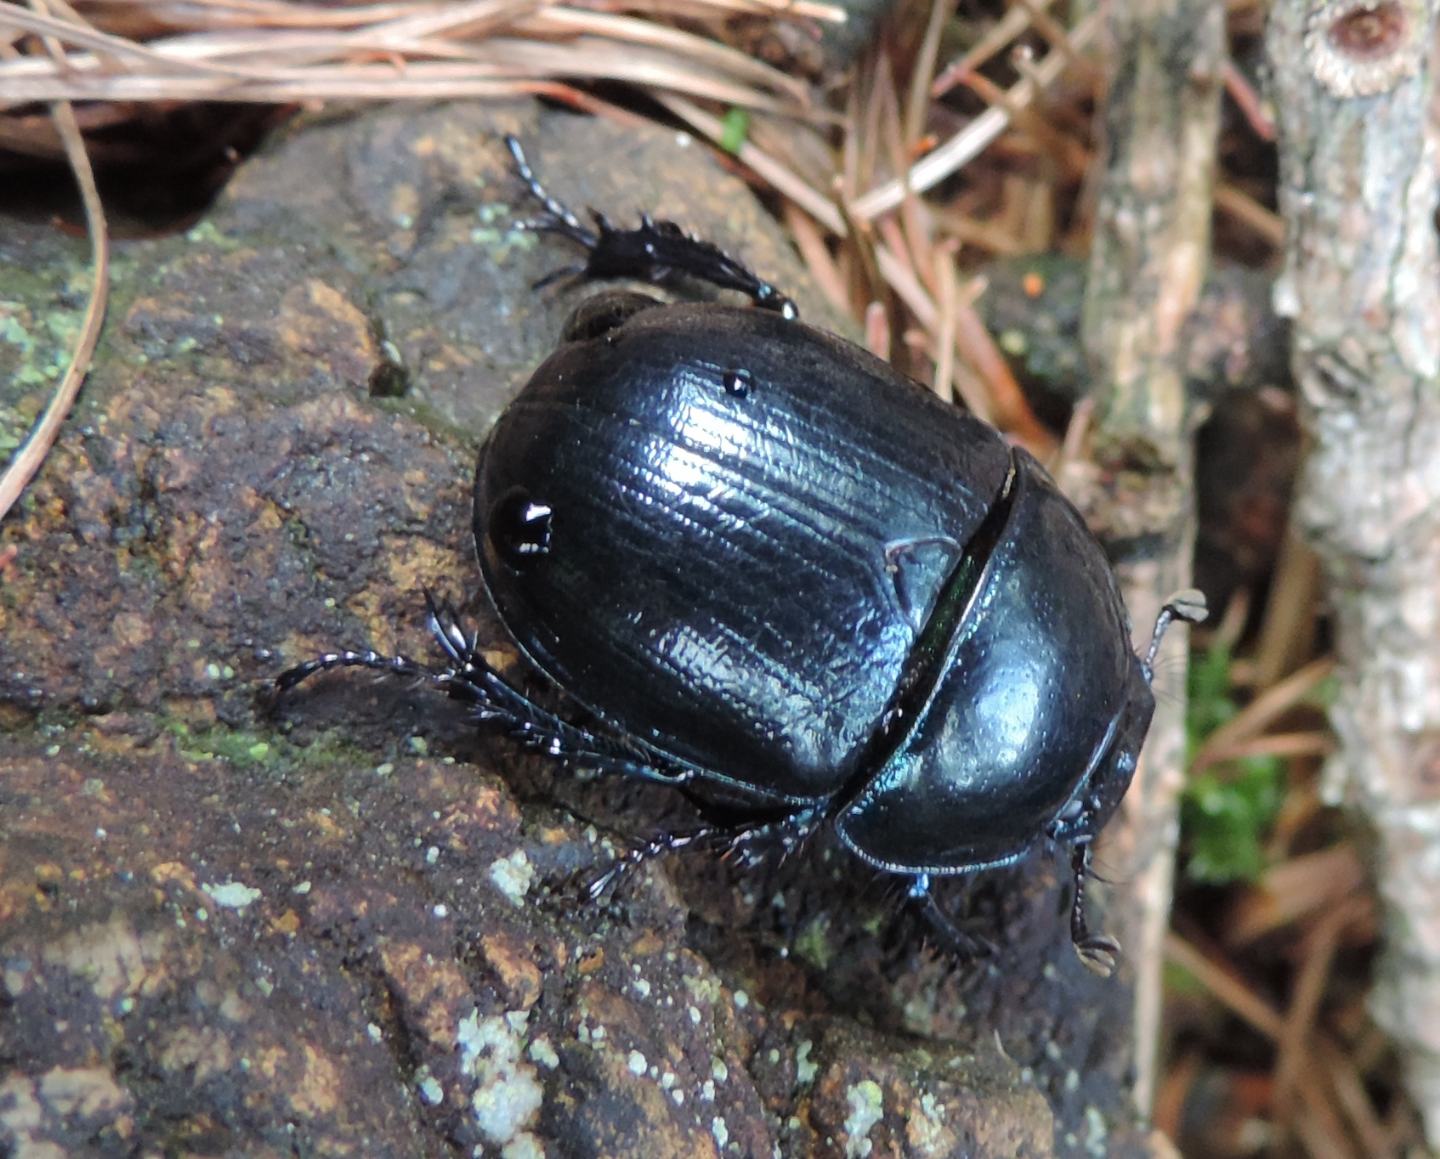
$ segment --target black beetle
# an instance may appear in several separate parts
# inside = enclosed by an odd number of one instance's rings
[[[369,651],[328,653],[281,675],[282,689],[330,667],[360,666],[425,678],[527,743],[557,758],[682,787],[708,823],[696,833],[663,836],[631,853],[627,863],[713,835],[738,843],[766,831],[791,842],[825,824],[868,865],[910,878],[910,895],[952,944],[973,945],[931,898],[931,879],[1010,864],[1045,840],[1073,850],[1072,940],[1087,966],[1108,974],[1119,947],[1087,929],[1082,898],[1091,842],[1120,803],[1153,712],[1150,669],[1167,623],[1204,617],[1203,598],[1186,592],[1162,610],[1146,657],[1132,652],[1118,584],[1099,544],[1039,464],[980,420],[947,404],[855,345],[799,322],[792,301],[715,247],[647,216],[635,230],[618,230],[597,213],[593,230],[543,190],[514,139],[507,140],[520,175],[546,212],[527,227],[562,234],[585,248],[587,261],[550,276],[625,277],[659,284],[677,273],[747,294],[753,305],[665,304],[645,293],[608,292],[586,301],[568,320],[562,343],[497,421],[480,453],[474,492],[474,532],[487,594],[527,661],[599,725],[576,726],[513,686],[487,663],[452,611],[427,595],[430,627],[450,662],[443,670]]]

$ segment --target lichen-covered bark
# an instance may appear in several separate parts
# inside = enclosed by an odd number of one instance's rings
[[[1429,61],[1436,9],[1417,0],[1317,4],[1285,0],[1275,5],[1268,40],[1281,149],[1280,205],[1289,229],[1286,273],[1276,292],[1279,309],[1294,318],[1294,367],[1313,448],[1305,474],[1298,517],[1323,558],[1336,620],[1339,688],[1331,718],[1341,745],[1327,772],[1329,791],[1354,803],[1375,828],[1378,881],[1387,907],[1386,948],[1374,996],[1374,1011],[1406,1051],[1412,1092],[1425,1115],[1432,1141],[1440,1138],[1440,452],[1440,267],[1436,246],[1436,133]]]
[[[1098,210],[1082,330],[1099,404],[1095,442],[1105,496],[1095,501],[1097,523],[1119,555],[1119,569],[1142,648],[1161,603],[1189,584],[1194,533],[1191,439],[1198,417],[1185,389],[1187,327],[1206,279],[1222,51],[1223,5],[1212,0],[1147,0],[1111,6],[1112,70],[1105,117],[1108,155]],[[1147,1107],[1153,1090],[1153,1061],[1159,1014],[1162,946],[1170,905],[1177,799],[1184,771],[1183,685],[1178,684],[1183,632],[1176,630],[1168,645],[1178,660],[1164,669],[1177,683],[1163,690],[1137,779],[1101,853],[1110,877],[1130,884],[1129,895],[1110,920],[1121,935],[1135,983],[1135,1045],[1138,1104]]]

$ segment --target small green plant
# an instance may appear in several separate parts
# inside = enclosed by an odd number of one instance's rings
[[[1182,843],[1186,851],[1185,874],[1193,881],[1209,885],[1254,880],[1265,868],[1264,839],[1276,817],[1284,790],[1285,764],[1277,757],[1253,756],[1226,762],[1192,776],[1181,798]],[[1188,730],[1189,747],[1192,755],[1210,734],[1234,717],[1239,710],[1231,691],[1231,652],[1219,644],[1191,666]]]
[[[748,135],[750,120],[748,110],[738,107],[730,107],[725,114],[722,123],[722,131],[719,143],[724,150],[732,154],[738,154]]]

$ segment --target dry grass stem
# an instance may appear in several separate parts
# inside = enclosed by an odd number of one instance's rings
[[[1003,50],[1028,29],[1032,16],[1023,6],[1017,5],[1008,9],[1000,19],[981,35],[974,45],[958,59],[945,67],[931,84],[930,94],[932,98],[938,98],[946,94],[960,82],[960,77],[981,66]]]
[[[864,310],[864,333],[866,349],[877,357],[889,361],[893,352],[893,342],[888,313],[882,303],[872,301]]]
[[[1300,923],[1365,891],[1368,877],[1354,844],[1345,842],[1316,852],[1296,855],[1271,867],[1254,886],[1240,897],[1228,916],[1223,933],[1226,946],[1237,949],[1283,929]]]
[[[1221,754],[1232,752],[1242,743],[1256,737],[1271,723],[1296,706],[1330,675],[1334,668],[1334,661],[1328,657],[1314,661],[1262,691],[1232,719],[1211,733],[1192,759],[1192,773],[1202,771],[1222,759]]]
[[[1258,736],[1239,741],[1232,746],[1218,747],[1207,755],[1207,760],[1212,764],[1263,756],[1289,758],[1322,758],[1334,751],[1335,741],[1329,730],[1318,730]]]
[[[1224,965],[1214,962],[1188,941],[1172,931],[1167,937],[1165,945],[1167,960],[1189,972],[1226,1008],[1269,1040],[1278,1040],[1283,1031],[1284,1023],[1282,1014]]]
[[[903,126],[903,140],[907,148],[913,148],[923,135],[930,110],[930,89],[935,73],[943,30],[952,5],[942,0],[931,0],[929,18],[909,83]]]
[[[1325,912],[1305,936],[1301,965],[1294,982],[1293,992],[1277,1047],[1274,1102],[1277,1118],[1289,1117],[1298,1074],[1307,1064],[1306,1056],[1315,1027],[1317,1014],[1328,983],[1332,963],[1344,928],[1355,919],[1357,905],[1364,907],[1366,898],[1350,898],[1347,902]]]
[[[805,114],[810,104],[806,85],[736,49],[699,35],[629,15],[515,0],[471,0],[460,4],[363,6],[328,9],[295,6],[205,4],[146,9],[159,30],[168,16],[178,29],[144,43],[97,28],[83,18],[86,11],[107,17],[112,9],[92,3],[69,15],[29,11],[8,4],[0,8],[0,29],[15,35],[49,36],[77,51],[61,66],[49,58],[20,56],[0,62],[0,108],[47,100],[155,101],[162,100],[283,101],[499,95],[563,77],[622,80],[757,109]],[[717,0],[702,6],[714,13],[737,10],[736,4]]]
[[[1285,237],[1284,222],[1277,213],[1264,207],[1251,196],[1232,184],[1221,181],[1216,184],[1214,195],[1215,205],[1217,209],[1253,232],[1270,247],[1277,251],[1283,246]]]
[[[1273,142],[1276,138],[1276,127],[1273,119],[1266,110],[1262,99],[1248,79],[1235,65],[1233,61],[1227,60],[1224,66],[1224,82],[1226,93],[1234,101],[1254,133],[1264,142]]]
[[[901,177],[890,180],[857,199],[852,209],[857,218],[869,220],[895,208],[909,191],[925,192],[957,172],[981,153],[1008,128],[1012,116],[1006,109],[991,107],[961,130],[917,162]],[[1040,86],[1052,84],[1063,72],[1068,59],[1064,53],[1052,51],[1035,68],[1034,76],[1023,79],[1006,91],[1008,108],[1024,107],[1035,98]],[[1099,14],[1090,14],[1070,32],[1070,45],[1077,51],[1085,47],[1097,32],[1101,22]]]
[[[1283,1014],[1223,965],[1211,960],[1178,934],[1171,933],[1166,942],[1167,959],[1188,971],[1226,1008],[1264,1036],[1283,1047],[1288,1033],[1307,1042],[1308,1050],[1292,1049],[1283,1075],[1287,1090],[1299,1104],[1294,1113],[1282,1119],[1312,1154],[1328,1156],[1355,1154],[1351,1139],[1359,1137],[1370,1147],[1360,1153],[1372,1156],[1385,1155],[1384,1134],[1356,1068],[1348,1062],[1339,1047],[1318,1029],[1313,1018],[1319,1002],[1319,992],[1297,992],[1291,1008]],[[1305,983],[1313,989],[1323,983],[1339,933],[1356,915],[1356,911],[1342,907],[1330,932],[1331,947],[1316,946],[1324,956],[1316,959],[1312,968],[1318,977]]]
[[[63,375],[41,417],[0,477],[0,519],[9,511],[39,469],[59,433],[60,427],[71,409],[90,365],[99,336],[108,297],[109,261],[108,227],[84,142],[71,105],[62,101],[52,107],[52,116],[81,193],[91,244],[91,286],[86,308],[74,349]],[[46,48],[60,57],[64,50],[51,42]]]
[[[947,400],[953,398],[956,385],[954,380],[958,295],[958,280],[954,247],[942,246],[936,250],[934,260],[934,278],[939,316],[934,353],[935,369],[931,386],[936,395]]]
[[[1320,571],[1318,555],[1293,531],[1287,531],[1280,545],[1254,657],[1255,681],[1262,686],[1272,685],[1313,653],[1316,637],[1320,591]]]

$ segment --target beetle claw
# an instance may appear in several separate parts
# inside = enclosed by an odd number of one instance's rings
[[[459,615],[449,600],[438,596],[429,587],[422,589],[426,608],[426,623],[432,635],[459,672],[463,672],[472,664],[478,642],[477,635],[473,632],[467,634],[461,625]]]
[[[686,834],[662,834],[641,845],[633,847],[613,860],[611,864],[587,885],[586,892],[591,900],[598,900],[612,888],[617,881],[645,863],[658,857],[713,838],[719,830],[710,826],[705,826]]]
[[[1099,977],[1106,978],[1112,976],[1116,968],[1121,948],[1119,943],[1115,939],[1105,935],[1091,935],[1083,941],[1076,942],[1074,947],[1077,955],[1084,966]]]
[[[518,174],[531,194],[547,210],[548,218],[532,223],[524,223],[521,228],[548,230],[566,233],[579,239],[583,236],[591,238],[590,247],[594,245],[593,235],[582,224],[576,214],[547,191],[533,171],[519,141],[515,136],[507,134],[503,140],[512,157]]]

